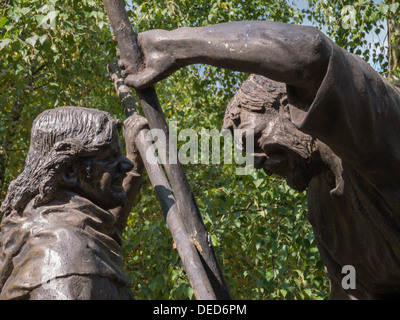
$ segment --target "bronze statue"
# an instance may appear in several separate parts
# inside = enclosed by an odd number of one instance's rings
[[[137,134],[147,123],[141,116],[132,116],[124,122],[124,135],[126,143],[127,157],[122,154],[119,133],[122,124],[105,111],[76,107],[62,107],[45,111],[36,118],[32,128],[30,149],[26,159],[25,169],[10,185],[7,196],[1,208],[3,214],[0,237],[0,299],[133,299],[130,283],[122,268],[121,259],[121,234],[124,229],[132,203],[140,187],[143,164],[136,150],[134,141]]]
[[[245,21],[193,28],[182,28],[170,31],[158,30],[146,31],[137,36],[144,55],[144,63],[139,67],[121,58],[118,64],[125,69],[126,84],[136,88],[145,88],[166,77],[176,70],[188,64],[203,63],[262,76],[252,76],[228,109],[225,125],[231,127],[255,128],[257,149],[255,155],[255,165],[269,173],[276,173],[284,176],[292,187],[299,190],[308,188],[309,206],[309,220],[313,227],[318,248],[331,280],[331,298],[346,299],[379,299],[400,297],[400,166],[400,141],[398,131],[400,120],[400,92],[360,58],[343,50],[315,28],[273,22]],[[356,272],[354,287],[343,286],[343,269],[351,265]],[[285,84],[286,90],[282,85],[267,81],[263,77]]]

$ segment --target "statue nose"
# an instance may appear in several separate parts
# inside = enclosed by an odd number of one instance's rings
[[[230,110],[229,114],[229,118],[234,122],[239,119],[240,115],[240,108],[236,106],[235,106]]]
[[[236,105],[232,105],[234,106],[228,106],[228,111],[225,118],[223,128],[231,130],[239,126],[240,122],[240,107]]]
[[[240,123],[240,114],[238,113],[236,114],[232,114],[230,115],[230,119],[233,125],[233,127],[239,127]]]
[[[122,156],[119,165],[119,167],[122,172],[127,172],[131,171],[134,167],[134,165],[129,159],[124,156]]]

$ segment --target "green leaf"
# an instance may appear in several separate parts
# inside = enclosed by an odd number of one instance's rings
[[[23,8],[21,8],[20,11],[22,15],[25,15],[31,11],[31,8],[25,7]]]
[[[187,286],[185,289],[185,293],[188,298],[191,299],[193,298],[194,292],[192,288],[193,287]]]
[[[56,27],[55,22],[55,20],[60,11],[56,10],[54,10],[49,12],[44,16],[40,16],[39,21],[38,19],[39,26],[44,27],[42,28],[49,29],[54,28]]]
[[[8,38],[0,40],[0,50],[1,50],[12,42],[12,40]]]
[[[398,70],[394,70],[393,69],[392,74],[398,78],[400,78],[400,69]]]
[[[259,188],[262,183],[266,181],[262,178],[263,179],[260,179],[254,180],[254,184],[256,188]]]
[[[313,296],[312,295],[312,293],[311,289],[307,288],[305,288],[304,291],[308,296],[309,297]]]
[[[400,13],[398,12],[400,5],[400,3],[397,2],[390,5],[390,11],[395,14],[398,13],[396,14]]]
[[[38,40],[39,36],[35,34],[35,35],[32,36],[26,39],[25,41],[33,47],[35,47],[36,41]]]
[[[39,41],[42,45],[47,38],[47,35],[46,34],[39,37]]]
[[[4,18],[3,16],[0,20],[0,27],[3,27],[7,22],[8,21],[10,20],[8,18],[4,16]]]

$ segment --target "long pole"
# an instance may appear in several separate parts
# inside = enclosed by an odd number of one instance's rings
[[[205,296],[196,297],[199,299],[230,299],[230,295],[217,262],[213,248],[210,243],[208,233],[204,225],[192,192],[186,177],[183,167],[179,161],[170,161],[170,159],[177,159],[177,155],[176,146],[170,146],[169,130],[155,90],[153,86],[140,90],[135,90],[138,96],[144,113],[149,124],[150,129],[160,129],[164,131],[166,138],[166,145],[158,148],[164,147],[164,153],[166,157],[164,168],[173,192],[178,210],[185,224],[188,235],[197,252],[202,263],[202,268],[207,276],[202,281],[208,285],[204,286],[213,289]],[[143,55],[138,44],[137,35],[133,30],[125,10],[124,3],[120,0],[103,0],[105,8],[118,43],[120,52],[121,58],[137,66],[137,71],[144,67]]]
[[[173,238],[192,287],[196,298],[203,300],[209,300],[216,299],[209,281],[204,281],[207,277],[207,273],[203,267],[202,262],[191,240],[176,204],[175,198],[167,178],[160,164],[158,163],[154,148],[152,143],[145,138],[148,133],[148,129],[143,129],[138,135],[135,142],[144,164],[151,183],[154,188],[162,210],[165,220]],[[115,62],[111,62],[108,66],[108,70],[125,113],[127,116],[139,113],[136,106],[135,100],[132,95],[129,88],[125,85],[119,68]]]

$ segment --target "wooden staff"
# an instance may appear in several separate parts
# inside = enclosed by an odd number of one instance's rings
[[[186,228],[181,216],[178,211],[174,195],[162,168],[158,162],[155,153],[152,142],[145,139],[148,133],[148,129],[142,129],[138,135],[135,142],[140,154],[151,182],[154,188],[162,209],[164,217],[173,238],[192,287],[196,298],[199,299],[216,299],[213,290],[209,281],[203,281],[208,277],[201,260]],[[134,99],[129,88],[125,85],[119,68],[115,62],[108,64],[108,70],[124,110],[127,116],[139,113]]]
[[[166,141],[166,145],[162,146],[158,145],[159,151],[163,146],[166,157],[164,168],[173,191],[178,210],[181,215],[192,243],[194,244],[207,277],[202,279],[206,287],[212,288],[212,292],[205,296],[200,297],[197,299],[230,299],[230,296],[217,261],[214,251],[210,243],[208,233],[203,222],[193,195],[182,166],[179,161],[171,162],[170,159],[177,159],[177,151],[175,146],[170,148],[169,133],[168,126],[158,100],[157,95],[153,86],[140,90],[135,90],[138,96],[144,113],[149,124],[150,129],[161,129],[165,133]],[[119,46],[121,58],[126,61],[130,61],[139,70],[144,67],[143,63],[143,55],[138,44],[137,35],[133,30],[125,10],[124,5],[122,0],[103,0],[104,5]]]

